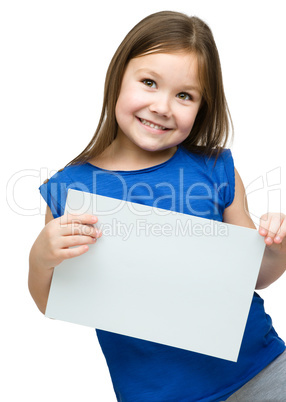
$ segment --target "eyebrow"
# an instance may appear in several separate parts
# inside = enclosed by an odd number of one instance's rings
[[[136,73],[142,73],[149,74],[155,77],[160,78],[161,78],[160,74],[159,74],[152,70],[145,68],[140,68],[136,70]],[[197,86],[195,86],[187,84],[186,85],[182,85],[183,89],[187,91],[198,91],[196,92],[201,93],[201,91],[199,87]]]
[[[136,70],[136,73],[143,73],[143,72],[147,74],[150,74],[155,76],[160,77],[160,75],[154,71],[146,68],[140,68]]]

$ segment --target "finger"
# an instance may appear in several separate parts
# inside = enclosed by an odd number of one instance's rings
[[[270,226],[270,221],[271,219],[270,214],[263,214],[260,219],[259,232],[262,236],[266,236],[268,234],[269,224]]]
[[[91,224],[89,225],[95,224],[98,220],[98,219],[95,215],[89,214],[83,214],[79,215],[75,214],[71,214],[67,213],[68,214],[65,214],[59,218],[60,220],[61,225],[65,225],[74,223],[85,224]]]
[[[81,235],[90,236],[98,238],[100,234],[101,233],[99,229],[92,225],[86,224],[87,225],[82,225],[82,224],[75,222],[77,223],[68,224],[61,228],[61,235],[65,236],[70,235],[77,235],[75,234]]]
[[[268,234],[271,238],[274,238],[276,234],[278,234],[281,224],[281,220],[279,216],[272,216],[269,227]]]
[[[72,248],[68,248],[63,250],[61,250],[61,256],[63,260],[73,258],[81,255],[85,253],[89,250],[89,246],[87,245],[83,245],[76,247]]]
[[[60,244],[60,248],[63,249],[70,247],[74,247],[84,245],[93,244],[96,242],[97,238],[89,236],[79,235],[76,235],[72,236],[65,236],[61,238]]]
[[[279,230],[274,238],[274,242],[278,244],[281,243],[286,236],[286,219],[284,218],[279,229]]]
[[[267,245],[271,245],[274,241],[274,239],[278,234],[280,230],[281,224],[281,218],[280,214],[276,214],[272,213],[273,214],[268,214],[268,218],[264,223],[262,218],[261,223],[262,229],[260,229],[260,234],[265,237],[265,242]]]

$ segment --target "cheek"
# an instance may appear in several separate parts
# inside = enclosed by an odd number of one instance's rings
[[[115,116],[118,123],[123,119],[124,119],[127,113],[128,109],[128,103],[125,98],[124,94],[121,93],[118,98],[115,109]]]
[[[142,99],[134,94],[135,95],[129,94],[131,95],[123,94],[119,96],[115,109],[116,117],[117,118],[121,116],[119,115],[130,116],[142,108],[143,104]]]
[[[115,118],[117,122],[118,124],[119,122],[118,116],[120,116],[120,103],[118,98],[115,109]]]
[[[182,117],[182,118],[180,121],[180,131],[183,133],[188,135],[190,132],[194,124],[194,122],[196,117],[196,113],[191,113],[186,116]]]
[[[196,104],[193,105],[193,106],[186,117],[185,124],[186,122],[186,128],[189,134],[194,124],[198,113],[200,108],[200,104],[198,103]]]

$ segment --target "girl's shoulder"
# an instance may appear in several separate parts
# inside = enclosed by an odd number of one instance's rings
[[[84,165],[70,165],[63,168],[57,171],[53,174],[51,174],[51,177],[42,183],[39,188],[40,193],[50,208],[54,218],[56,218],[64,214],[66,200],[69,188],[72,188],[81,183],[86,175],[87,167],[85,163]],[[81,188],[84,190],[86,188]]]
[[[227,168],[233,170],[233,158],[231,150],[228,148],[219,148],[218,150],[214,150],[210,155],[206,153],[203,147],[197,147],[191,150],[186,149],[185,147],[181,147],[181,155],[186,158],[195,161],[203,167],[208,170]]]
[[[51,174],[50,178],[46,179],[43,183],[43,184],[47,184],[49,182],[61,182],[65,181],[67,182],[76,180],[85,174],[85,173],[88,168],[89,163],[84,163],[86,164],[68,165],[61,169]]]

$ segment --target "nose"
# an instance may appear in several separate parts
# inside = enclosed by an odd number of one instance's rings
[[[169,96],[166,94],[157,94],[152,100],[152,102],[149,107],[150,112],[157,114],[164,117],[170,117],[171,112],[171,108]]]

